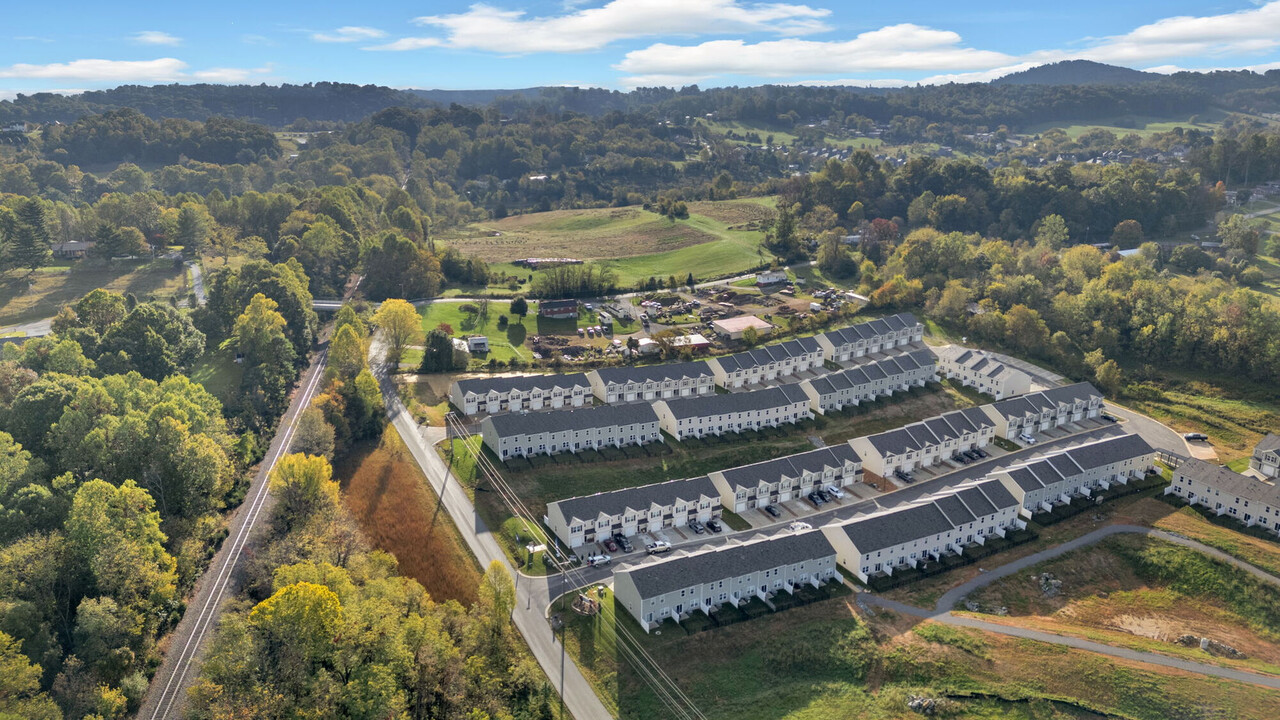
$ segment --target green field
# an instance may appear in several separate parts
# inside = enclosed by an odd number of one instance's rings
[[[1114,118],[1094,123],[1065,125],[1058,122],[1044,123],[1027,127],[1025,132],[1029,134],[1040,134],[1055,128],[1064,130],[1069,137],[1074,140],[1087,132],[1100,129],[1110,131],[1119,138],[1132,133],[1144,138],[1159,133],[1168,132],[1178,127],[1189,129],[1197,129],[1211,133],[1219,128],[1226,115],[1223,111],[1212,110],[1197,115],[1197,122],[1191,123],[1190,118],[1177,120],[1147,116],[1130,116],[1123,118]]]
[[[712,121],[704,119],[699,121],[716,134],[723,135],[730,131],[742,136],[754,132],[760,136],[762,142],[772,135],[774,145],[793,145],[798,137],[794,133],[778,130],[769,130],[743,123]],[[850,138],[837,138],[829,135],[821,142],[823,146],[877,151],[885,145],[879,138],[860,137]],[[759,145],[735,138],[728,142],[746,145]]]
[[[28,278],[25,272],[11,271],[0,274],[0,325],[16,324],[52,317],[65,305],[75,302],[93,289],[102,288],[122,293],[131,293],[141,300],[185,297],[189,287],[184,266],[175,269],[173,260],[135,261],[117,261],[109,265],[95,260],[83,260],[70,263],[61,263],[40,268]]]
[[[522,321],[510,313],[508,301],[492,301],[487,319],[482,321],[476,315],[462,312],[462,307],[469,303],[449,302],[434,302],[421,309],[423,332],[432,330],[442,323],[450,325],[455,336],[484,335],[489,338],[490,352],[483,359],[495,358],[505,362],[517,357],[528,362],[533,357],[527,349],[522,348],[526,335],[536,333],[536,318],[533,303],[530,303],[531,314],[525,317]],[[510,322],[506,329],[498,329],[498,318],[506,314]],[[421,358],[421,353],[416,353],[414,357]]]
[[[207,350],[205,354],[196,361],[191,370],[190,376],[193,381],[199,383],[209,392],[225,404],[240,385],[244,366],[234,361],[236,352],[232,341],[228,340],[220,347]]]

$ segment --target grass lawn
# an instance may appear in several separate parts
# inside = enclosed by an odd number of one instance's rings
[[[137,261],[121,261],[108,265],[95,260],[83,260],[72,263],[48,266],[32,274],[29,283],[25,272],[11,271],[0,274],[0,325],[16,324],[54,316],[65,305],[75,302],[93,289],[102,288],[122,293],[132,293],[140,300],[185,297],[189,291],[185,267],[174,268],[173,260]]]
[[[204,386],[206,390],[225,403],[240,386],[243,373],[243,365],[234,362],[236,352],[231,341],[226,341],[220,347],[207,352],[195,362],[190,375],[192,380]]]
[[[453,330],[455,338],[470,335],[484,335],[489,338],[490,353],[478,353],[473,357],[487,361],[490,357],[506,362],[517,356],[526,361],[533,359],[529,350],[522,348],[526,335],[535,333],[536,317],[532,313],[524,318],[523,323],[510,313],[508,301],[491,301],[488,318],[481,319],[477,314],[463,312],[463,306],[475,303],[439,302],[427,304],[422,311],[422,323],[424,331],[429,331],[446,322]],[[505,329],[498,329],[498,318],[506,314],[511,322]],[[421,353],[417,356],[420,362]]]
[[[797,138],[795,134],[780,130],[771,130],[749,124],[732,121],[723,122],[704,120],[699,120],[717,134],[724,135],[730,132],[743,136],[753,132],[760,136],[761,143],[749,142],[739,138],[730,139],[729,142],[741,145],[750,145],[758,147],[772,134],[774,145],[793,145]],[[876,151],[884,146],[884,142],[878,138],[861,137],[839,138],[829,135],[820,144],[826,147],[861,149]]]
[[[449,404],[448,389],[452,377],[445,375],[424,375],[417,377],[416,381],[401,386],[408,392],[402,392],[402,397],[406,395],[413,401],[406,403],[417,422],[433,426],[443,426]]]
[[[1035,134],[1042,133],[1052,128],[1061,128],[1071,139],[1077,139],[1086,132],[1098,129],[1107,130],[1120,137],[1130,134],[1136,134],[1144,138],[1157,133],[1168,132],[1178,127],[1212,132],[1219,128],[1226,114],[1221,111],[1211,110],[1197,115],[1197,123],[1189,122],[1190,118],[1179,120],[1146,116],[1131,116],[1127,118],[1117,118],[1090,124],[1063,125],[1059,123],[1047,123],[1030,126],[1026,129],[1026,133]]]
[[[1155,500],[1143,500],[1163,507],[1158,509],[1165,513],[1150,523],[1155,527],[1193,539],[1222,551],[1280,577],[1280,543],[1267,539],[1258,538],[1237,531],[1228,526],[1219,525],[1211,522],[1194,509],[1187,507],[1172,509],[1165,503]]]
[[[336,464],[335,475],[342,483],[344,501],[365,534],[377,548],[387,551],[397,558],[401,573],[418,580],[437,602],[452,599],[469,606],[476,600],[481,574],[473,556],[394,428],[388,426],[380,441],[368,441],[356,447]]]

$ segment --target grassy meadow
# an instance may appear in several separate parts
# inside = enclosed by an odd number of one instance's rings
[[[173,260],[122,261],[106,264],[96,260],[81,260],[70,263],[63,261],[39,269],[28,277],[25,271],[9,271],[0,275],[0,325],[16,324],[52,317],[65,305],[75,302],[92,290],[102,288],[122,293],[132,293],[141,300],[154,298],[164,300],[174,297],[185,298],[190,290],[186,267],[175,268]]]

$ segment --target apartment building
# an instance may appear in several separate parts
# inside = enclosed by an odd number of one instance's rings
[[[706,362],[698,361],[634,367],[630,366],[603,368],[586,373],[595,397],[608,404],[710,394],[715,392],[714,374]]]
[[[585,450],[645,444],[661,440],[658,418],[651,406],[646,404],[602,406],[550,413],[512,413],[488,416],[481,423],[481,433],[484,443],[502,460],[543,454],[550,455],[564,452],[573,453]]]
[[[1274,478],[1280,477],[1280,435],[1274,434],[1267,434],[1256,446],[1250,459],[1250,467],[1265,477]]]
[[[931,558],[937,559],[948,553],[962,554],[967,546],[980,545],[993,536],[1003,537],[1009,529],[1026,527],[1020,519],[1018,502],[999,481],[986,479],[968,482],[910,503],[821,528],[836,551],[838,563],[865,583],[875,574],[891,574],[898,569],[915,566]]]
[[[811,338],[799,338],[738,353],[712,358],[707,361],[713,371],[716,384],[728,388],[737,388],[786,378],[822,365],[823,360],[822,351],[816,339]]]
[[[706,475],[562,500],[548,504],[545,523],[568,548],[575,548],[620,534],[628,537],[665,528],[686,526],[690,520],[707,521],[718,515],[720,501],[718,489]]]
[[[1189,459],[1174,469],[1172,482],[1165,490],[1165,494],[1174,494],[1190,502],[1211,509],[1219,515],[1227,515],[1248,526],[1259,526],[1280,536],[1280,488],[1274,484],[1236,473],[1224,467],[1196,459]]]
[[[654,401],[653,408],[659,418],[660,428],[679,440],[690,437],[717,436],[727,432],[737,432],[794,423],[814,417],[809,405],[809,396],[798,386],[793,384],[766,388],[742,393],[714,394],[684,398],[675,398]]]
[[[1095,418],[1101,414],[1104,396],[1088,381],[1074,384],[1025,394],[982,406],[984,410],[996,424],[996,434],[1007,439],[1015,439],[1024,433],[1034,436],[1044,431],[1088,418]]]
[[[826,374],[816,378],[802,381],[800,385],[810,397],[811,408],[818,413],[836,411],[916,386],[922,386],[937,378],[935,356],[927,349],[917,349],[909,352],[856,366],[842,371]]]
[[[1087,443],[1063,450],[993,473],[991,477],[1001,480],[1017,499],[1025,514],[1050,510],[1055,503],[1069,502],[1072,496],[1090,496],[1094,489],[1107,489],[1114,484],[1126,484],[1131,479],[1141,478],[1153,466],[1155,450],[1139,435],[1121,435]]]
[[[998,400],[1030,392],[1032,381],[1030,375],[997,359],[990,354],[980,350],[972,350],[955,344],[942,347],[937,353],[939,374],[961,384],[992,396]]]
[[[494,414],[509,412],[551,409],[576,408],[591,404],[591,384],[584,373],[497,377],[485,377],[454,381],[450,389],[450,401],[459,411],[468,416],[481,413]]]
[[[909,472],[914,469],[928,467],[949,458],[956,452],[984,447],[995,437],[995,424],[980,408],[966,408],[874,435],[851,439],[850,444],[862,459],[865,470],[886,478],[898,471]]]
[[[710,473],[709,477],[718,493],[719,503],[737,513],[753,508],[766,506],[805,496],[818,487],[844,487],[862,481],[862,460],[849,444],[844,443],[828,447]]]
[[[818,334],[816,339],[822,349],[824,361],[844,362],[858,358],[870,353],[886,352],[909,343],[922,341],[924,325],[911,313],[902,313]]]
[[[669,618],[678,622],[689,617],[695,610],[713,614],[723,604],[741,605],[757,597],[767,601],[779,592],[792,592],[804,585],[818,586],[837,577],[835,550],[821,531],[813,530],[729,544],[686,554],[677,554],[666,559],[620,568],[614,575],[614,597],[648,632]]]

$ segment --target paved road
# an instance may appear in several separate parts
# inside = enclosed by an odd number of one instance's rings
[[[558,596],[561,583],[549,584],[545,578],[530,578],[519,573],[512,567],[499,543],[479,516],[467,495],[434,450],[433,445],[444,438],[443,428],[428,428],[425,434],[401,402],[393,382],[389,379],[384,361],[385,346],[376,340],[370,352],[371,363],[381,384],[389,418],[427,478],[481,566],[486,567],[494,560],[501,561],[516,580],[516,603],[512,620],[527,642],[534,656],[558,690],[568,711],[579,720],[600,720],[611,716],[575,663],[567,660],[561,643],[557,641],[545,616],[545,609],[554,597]]]
[[[23,333],[23,337],[27,338],[44,336],[51,334],[51,325],[53,318],[50,317],[15,325],[0,327],[0,334],[5,334],[17,332]]]
[[[316,354],[301,381],[246,495],[246,500],[232,515],[229,535],[198,582],[183,617],[169,639],[169,648],[145,695],[136,717],[143,720],[184,717],[188,689],[198,676],[206,645],[221,616],[223,600],[236,594],[239,588],[238,563],[246,547],[257,539],[256,522],[261,517],[269,515],[274,499],[268,491],[267,479],[279,458],[288,451],[301,411],[307,407],[320,384],[327,355],[327,347]]]
[[[1110,525],[1093,531],[1079,538],[1014,561],[976,577],[944,593],[931,611],[866,593],[860,594],[858,602],[940,622],[1085,650],[1109,656],[1180,669],[1198,674],[1225,678],[1241,682],[1280,689],[1280,677],[1267,675],[1104,644],[1073,637],[983,620],[969,616],[954,615],[951,611],[965,596],[991,583],[1027,569],[1037,564],[1118,534],[1137,533],[1186,546],[1233,565],[1270,584],[1280,586],[1280,579],[1258,568],[1210,547],[1181,536],[1150,528],[1128,525]]]

